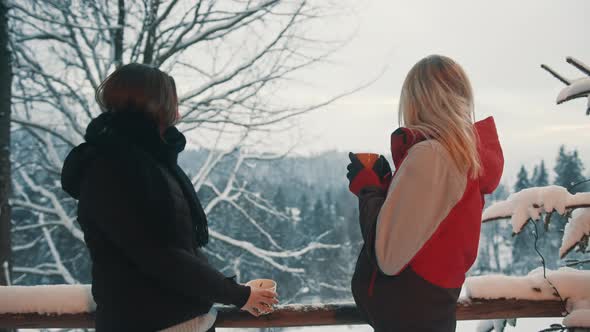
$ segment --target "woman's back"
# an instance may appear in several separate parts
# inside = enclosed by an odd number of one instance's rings
[[[275,291],[240,285],[233,278],[228,278],[209,264],[204,254],[199,249],[207,244],[209,236],[207,219],[191,181],[177,163],[178,155],[186,146],[186,138],[174,126],[180,119],[175,81],[172,77],[152,66],[133,63],[116,68],[97,88],[96,99],[104,112],[91,121],[84,137],[86,141],[73,149],[66,158],[62,171],[62,188],[78,201],[78,218],[92,259],[93,295],[97,305],[96,332],[176,330],[206,331],[214,324],[215,310],[210,308],[213,303],[232,304],[255,315],[267,312],[278,302]]]
[[[156,126],[141,114],[113,114],[105,113],[89,126],[86,142],[72,151],[64,164],[62,179],[64,189],[79,199],[78,216],[92,260],[93,294],[97,304],[97,328],[104,331],[156,330],[171,326],[208,312],[214,301],[237,304],[245,303],[249,294],[248,290],[225,277],[208,265],[206,257],[196,248],[195,221],[200,215],[192,210],[200,209],[187,193],[192,185],[176,163],[176,157],[184,146],[184,138],[172,128],[167,143],[161,140]]]
[[[379,167],[363,168],[352,153],[349,168],[350,189],[359,197],[360,225],[365,243],[358,259],[352,283],[353,294],[358,306],[377,331],[453,331],[455,326],[455,305],[466,273],[473,263],[477,254],[484,195],[491,193],[500,181],[503,165],[503,158],[493,118],[474,123],[473,91],[465,73],[459,65],[449,58],[433,54],[417,62],[407,75],[402,88],[399,105],[400,128],[391,134],[391,150],[396,169],[392,179],[389,166],[382,156]]]

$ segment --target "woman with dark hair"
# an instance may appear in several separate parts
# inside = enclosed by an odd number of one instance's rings
[[[66,158],[62,172],[62,188],[78,201],[78,217],[92,261],[92,293],[96,303],[96,330],[112,332],[123,331],[212,331],[216,315],[212,303],[233,304],[257,316],[278,302],[274,292],[241,285],[226,277],[209,264],[201,249],[208,241],[207,219],[190,180],[177,163],[178,154],[185,148],[186,139],[174,126],[179,119],[177,94],[173,78],[156,68],[138,64],[129,64],[116,70],[99,87],[95,96],[104,113],[91,121],[86,131],[85,142],[74,148]]]

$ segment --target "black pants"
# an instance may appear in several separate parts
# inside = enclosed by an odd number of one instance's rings
[[[360,257],[352,281],[352,289],[354,298],[358,308],[366,321],[378,332],[454,332],[456,327],[456,302],[459,296],[460,288],[454,289],[441,288],[425,280],[408,267],[397,276],[387,276],[381,273],[377,272],[371,296],[368,292],[374,268],[370,262]]]

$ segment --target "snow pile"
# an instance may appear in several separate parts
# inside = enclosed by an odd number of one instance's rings
[[[91,294],[91,285],[40,285],[38,286],[0,286],[0,313],[29,313],[52,314],[69,314],[93,312],[96,307]]]
[[[506,327],[507,323],[512,326],[516,326],[516,319],[513,318],[513,319],[506,320],[508,319],[485,320],[479,322],[476,328],[476,332],[487,332],[494,331],[498,332],[500,331],[504,331],[505,327]]]
[[[532,271],[526,276],[486,275],[467,278],[465,284],[466,294],[469,298],[486,299],[510,299],[508,298],[527,300],[556,300],[560,299],[551,285],[555,286],[562,298],[567,300],[566,308],[570,314],[564,318],[564,325],[578,327],[590,327],[590,271],[563,267],[556,271],[547,270],[547,278],[550,282],[544,279],[542,267]]]
[[[570,206],[579,205],[590,204],[590,193],[578,193],[574,195],[570,194],[565,187],[552,185],[544,187],[536,187],[528,188],[516,193],[511,194],[506,200],[495,203],[483,211],[482,220],[505,218],[511,218],[514,233],[519,233],[529,219],[539,220],[542,212],[548,213],[554,210],[563,215],[566,211],[566,207]]]
[[[562,258],[585,236],[590,236],[590,208],[581,208],[573,211],[571,220],[567,223],[564,230],[564,234],[561,246],[559,250],[559,254]]]
[[[572,311],[569,315],[565,317],[563,321],[563,325],[573,327],[590,327],[589,321],[590,313],[590,309],[577,309],[579,310]],[[586,308],[590,308],[590,304],[589,306]]]
[[[577,98],[587,96],[590,92],[590,77],[585,77],[579,79],[573,80],[570,85],[567,86],[561,90],[556,100],[556,104],[560,104],[566,101]]]
[[[476,328],[476,332],[489,332],[493,330],[496,331],[500,331],[504,328],[501,324],[497,324],[500,322],[496,320],[486,320],[479,322],[479,323]]]

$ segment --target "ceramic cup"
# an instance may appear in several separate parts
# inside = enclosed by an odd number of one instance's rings
[[[245,286],[249,286],[253,288],[257,288],[270,290],[276,293],[277,285],[277,284],[274,280],[268,279],[253,279],[255,280],[248,281]],[[270,314],[273,310],[271,306],[270,311],[261,314]]]
[[[363,165],[366,168],[371,169],[379,157],[379,154],[371,153],[355,153],[356,156]]]
[[[271,290],[275,293],[277,288],[277,284],[274,280],[268,279],[255,279],[250,281],[249,281],[245,284],[248,286],[258,288]]]

